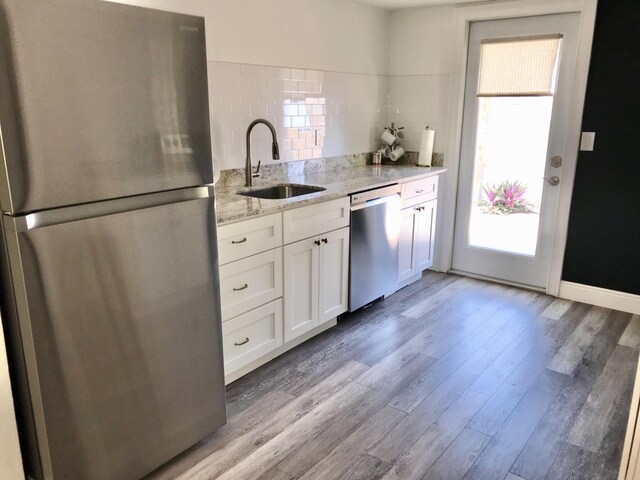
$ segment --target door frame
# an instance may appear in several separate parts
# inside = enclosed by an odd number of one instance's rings
[[[580,13],[580,26],[574,85],[571,100],[571,109],[563,160],[562,180],[560,187],[550,269],[546,290],[549,295],[558,296],[559,292],[568,228],[571,201],[578,155],[584,105],[596,14],[597,0],[550,0],[543,2],[527,0],[500,3],[457,7],[454,20],[454,60],[450,94],[450,138],[448,147],[451,157],[447,164],[447,182],[444,192],[444,205],[440,241],[441,245],[438,266],[438,270],[448,272],[452,267],[456,204],[459,175],[467,59],[470,22],[565,13]]]

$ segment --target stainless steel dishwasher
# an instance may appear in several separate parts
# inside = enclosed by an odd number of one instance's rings
[[[349,295],[349,311],[353,311],[394,290],[398,282],[398,243],[400,223],[400,185],[395,184],[387,186],[351,194],[350,276]]]

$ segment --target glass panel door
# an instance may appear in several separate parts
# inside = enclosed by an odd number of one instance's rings
[[[458,191],[453,262],[453,271],[492,278],[545,289],[549,271],[562,164],[550,159],[563,157],[577,47],[580,14],[560,14],[546,16],[474,22],[470,28]]]

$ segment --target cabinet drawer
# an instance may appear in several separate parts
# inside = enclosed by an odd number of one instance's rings
[[[225,321],[282,296],[282,249],[278,248],[263,253],[227,264],[220,267],[220,282],[222,313],[222,320]]]
[[[438,179],[438,175],[402,184],[401,197],[404,201],[420,196],[420,200],[421,202],[433,199],[437,197]],[[404,206],[407,206],[406,201]]]
[[[350,206],[348,197],[338,199],[291,210],[283,212],[283,227],[284,243],[287,244],[344,227],[349,225]]]
[[[275,214],[256,218],[232,224],[222,226],[218,228],[218,240],[219,262],[221,265],[271,249],[282,245],[282,213]]]
[[[223,324],[223,352],[225,371],[225,376],[256,360],[279,347],[283,344],[282,315],[282,299],[275,301],[239,316]]]

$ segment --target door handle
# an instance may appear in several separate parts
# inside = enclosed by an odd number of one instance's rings
[[[549,178],[544,177],[543,179],[547,181],[551,186],[555,186],[559,185],[560,181],[560,178],[557,176],[553,176]]]
[[[328,243],[328,239],[327,238],[323,238],[321,239],[322,243],[328,244],[326,243]]]
[[[315,240],[314,243],[314,244],[318,246],[322,243],[318,240]]]

